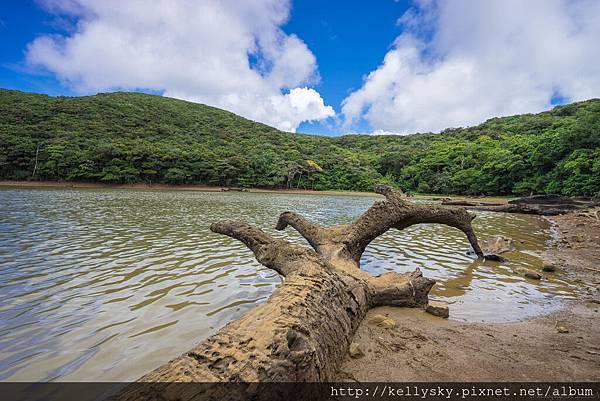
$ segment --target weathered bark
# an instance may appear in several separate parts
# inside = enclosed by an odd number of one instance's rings
[[[356,329],[369,309],[377,306],[388,305],[413,307],[425,305],[434,280],[423,277],[419,270],[403,274],[391,272],[374,277],[360,269],[360,258],[367,245],[378,236],[392,228],[401,230],[414,224],[427,223],[445,224],[463,230],[477,255],[483,256],[471,225],[474,217],[464,210],[436,206],[413,204],[402,198],[399,191],[380,185],[374,190],[387,198],[377,202],[354,222],[325,228],[312,223],[296,213],[286,212],[280,215],[275,229],[282,230],[289,226],[295,228],[311,245],[312,249],[275,238],[261,230],[245,223],[225,221],[213,224],[210,230],[240,240],[253,252],[260,263],[284,276],[283,283],[264,304],[258,305],[238,320],[228,324],[216,334],[183,355],[158,368],[140,379],[145,382],[199,381],[204,382],[239,381],[248,382],[277,382],[325,381],[331,379],[347,350]],[[157,392],[168,391],[169,383],[154,383],[147,389]],[[121,395],[121,399],[137,399],[137,390],[126,390]]]

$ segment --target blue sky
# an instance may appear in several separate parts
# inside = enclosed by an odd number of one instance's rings
[[[596,43],[600,33],[600,2],[593,0],[532,0],[524,3],[516,0],[452,0],[297,1],[255,0],[246,2],[210,0],[157,2],[104,0],[24,0],[0,4],[0,87],[59,95],[78,95],[117,90],[140,90],[213,105],[285,130],[330,135],[347,133],[406,134],[475,124],[495,116],[540,111],[557,104],[600,96],[600,52]]]
[[[395,23],[407,9],[410,3],[387,0],[365,1],[347,1],[341,7],[339,2],[307,0],[294,2],[290,21],[283,27],[286,32],[295,33],[305,41],[309,47],[317,56],[321,78],[321,82],[317,87],[324,99],[338,109],[341,103],[351,90],[361,88],[363,75],[377,68],[401,30]],[[323,124],[319,123],[304,123],[299,128],[300,132],[321,133]],[[369,128],[367,124],[363,124],[360,130],[366,132]]]

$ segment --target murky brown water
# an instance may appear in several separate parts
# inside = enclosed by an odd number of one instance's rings
[[[298,211],[315,222],[328,225],[350,221],[369,207],[375,199],[367,197],[125,190],[0,189],[0,380],[80,380],[117,381],[132,380],[183,352],[256,304],[265,301],[280,281],[276,273],[259,265],[242,244],[208,231],[209,223],[221,219],[241,219],[257,225],[276,235],[300,242],[301,238],[291,229],[281,233],[272,229],[279,213],[286,210]],[[475,225],[480,238],[502,233],[518,241],[518,250],[507,255],[508,263],[478,262],[465,254],[468,244],[462,233],[452,228],[423,225],[401,231],[390,231],[373,243],[363,257],[363,267],[374,275],[388,270],[407,271],[419,266],[426,275],[438,280],[432,296],[452,303],[452,318],[476,321],[506,321],[522,319],[558,308],[561,298],[573,296],[574,287],[557,273],[538,283],[516,275],[511,270],[518,267],[538,268],[542,262],[535,256],[549,238],[549,227],[540,218],[479,212]]]

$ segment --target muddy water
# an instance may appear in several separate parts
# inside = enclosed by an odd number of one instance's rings
[[[350,221],[369,207],[375,199],[368,197],[126,190],[0,189],[0,380],[132,380],[183,352],[256,304],[265,301],[280,281],[277,274],[259,265],[245,247],[238,242],[208,232],[209,223],[221,219],[240,219],[259,225],[275,235],[299,242],[303,241],[294,231],[278,232],[271,230],[279,213],[288,209],[299,212],[316,222],[327,225]],[[392,270],[408,271],[418,267],[438,281],[432,296],[452,303],[452,318],[473,321],[509,321],[525,318],[556,309],[562,299],[573,296],[574,287],[557,272],[538,282],[513,274],[517,267],[539,268],[542,261],[535,255],[543,249],[551,232],[543,220],[525,216],[480,213],[475,221],[476,230],[482,239],[500,233],[517,240],[517,251],[508,254],[509,263],[477,262],[465,254],[468,244],[461,232],[451,228],[424,225],[387,233],[373,243],[363,257],[363,267],[374,274]]]

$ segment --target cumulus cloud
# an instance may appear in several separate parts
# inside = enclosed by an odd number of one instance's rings
[[[349,95],[342,103],[342,111],[347,127],[364,117],[375,130],[403,133],[430,131],[436,132],[445,128],[472,125],[494,116],[536,112],[549,108],[555,96],[572,101],[583,100],[600,95],[600,3],[596,0],[452,0],[420,0],[397,21],[403,32],[396,40],[380,66],[365,77],[362,87]]]
[[[26,59],[30,65],[43,67],[81,93],[119,89],[147,89],[159,91],[168,96],[204,103],[230,110],[246,117],[293,132],[302,121],[321,120],[335,115],[333,108],[326,105],[318,92],[305,86],[317,83],[319,79],[315,56],[299,37],[285,33],[281,28],[289,16],[290,6],[288,1],[268,0],[239,1],[235,0],[166,0],[149,3],[144,0],[42,0],[41,4],[52,13],[75,20],[76,24],[70,33],[63,35],[47,35],[36,38],[27,48]]]

